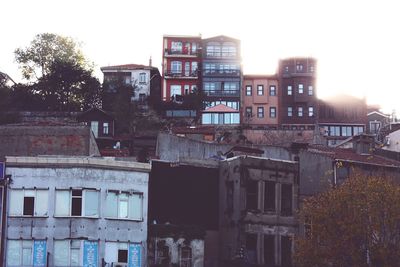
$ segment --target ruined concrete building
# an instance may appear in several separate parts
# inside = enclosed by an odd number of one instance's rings
[[[299,187],[298,162],[247,156],[239,156],[220,162],[219,230],[220,240],[220,258],[223,266],[232,266],[237,262],[244,262],[248,264],[267,266],[291,266],[292,238],[297,232],[298,224],[295,214],[298,206],[298,193]]]

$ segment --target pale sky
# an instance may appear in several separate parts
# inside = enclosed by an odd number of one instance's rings
[[[1,0],[0,5],[0,71],[5,72],[17,81],[22,81],[18,66],[14,61],[14,50],[18,47],[27,47],[36,34],[48,32],[71,37],[82,44],[82,49],[87,58],[95,64],[97,78],[102,79],[100,66],[134,63],[139,64],[147,64],[151,55],[154,65],[161,70],[162,46],[162,34],[193,35],[200,34],[205,38],[223,34],[240,39],[242,43],[243,74],[275,74],[279,58],[295,56],[312,56],[318,59],[318,73],[317,88],[319,98],[335,94],[345,93],[360,97],[365,96],[369,104],[380,104],[385,112],[391,112],[393,108],[400,112],[400,26],[400,1],[382,0],[378,1],[338,0],[333,1],[315,0],[204,0],[197,1],[179,0],[140,0],[91,1],[87,0]]]

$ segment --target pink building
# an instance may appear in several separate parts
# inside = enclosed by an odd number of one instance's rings
[[[275,75],[244,75],[243,80],[241,121],[244,125],[253,126],[261,126],[274,129],[278,127],[278,96],[279,92],[278,83],[278,77]]]

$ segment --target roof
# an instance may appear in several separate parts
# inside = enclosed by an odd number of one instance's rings
[[[366,115],[369,116],[375,114],[376,114],[383,117],[388,118],[390,118],[390,115],[388,114],[384,114],[378,111],[373,111],[371,112],[370,112]]]
[[[164,33],[163,38],[189,38],[193,39],[194,38],[201,39],[201,34],[197,35],[171,35],[165,34]]]
[[[89,127],[80,125],[50,125],[10,125],[0,126],[0,157],[9,156],[27,156],[50,155],[86,156],[95,155],[100,155],[93,135]]]
[[[372,154],[360,154],[356,153],[353,149],[337,148],[333,148],[313,145],[309,147],[308,151],[315,154],[321,154],[331,158],[338,161],[344,161],[372,165],[377,165],[381,166],[390,167],[400,168],[400,161],[398,161]]]
[[[103,71],[106,70],[141,70],[139,69],[152,70],[156,69],[159,70],[155,67],[149,66],[148,65],[134,64],[124,64],[122,65],[118,65],[101,67],[100,69]]]
[[[99,108],[94,107],[85,111],[77,116],[77,120],[80,121],[84,121],[88,119],[99,118],[107,118],[111,120],[114,120],[113,116],[109,113]]]
[[[223,104],[218,104],[218,105],[211,107],[210,107],[203,111],[203,113],[222,113],[220,112],[229,113],[233,113],[231,112],[239,113],[239,111],[237,110],[227,106]]]

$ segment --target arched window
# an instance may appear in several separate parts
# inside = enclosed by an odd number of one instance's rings
[[[184,246],[180,248],[180,267],[192,267],[192,250],[191,248],[187,246]]]

